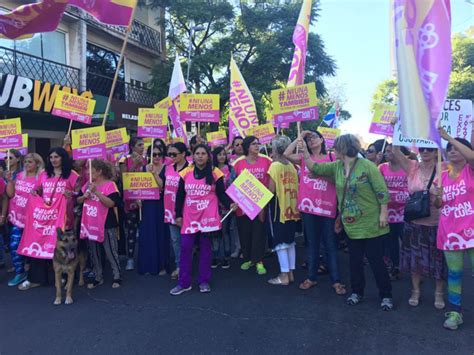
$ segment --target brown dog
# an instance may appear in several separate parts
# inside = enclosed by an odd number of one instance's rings
[[[73,230],[63,232],[59,227],[57,230],[57,239],[56,246],[53,258],[53,265],[55,276],[56,297],[53,305],[59,305],[62,301],[62,275],[67,273],[66,294],[65,304],[73,304],[72,293],[75,271],[79,263],[80,267],[79,286],[84,286],[83,270],[85,269],[87,254],[85,250],[80,250],[78,239]]]

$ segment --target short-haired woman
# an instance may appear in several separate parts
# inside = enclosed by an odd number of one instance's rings
[[[332,178],[335,182],[342,225],[349,238],[350,272],[352,293],[347,300],[347,304],[355,305],[361,302],[364,295],[365,281],[363,257],[367,257],[378,287],[382,310],[391,310],[393,306],[391,285],[388,273],[383,260],[383,236],[389,233],[387,207],[389,195],[385,182],[376,165],[366,159],[358,158],[358,154],[360,150],[360,142],[353,134],[346,134],[337,138],[334,145],[335,150],[338,161],[319,164],[313,161],[301,136],[298,147],[303,150],[305,163],[314,175]]]

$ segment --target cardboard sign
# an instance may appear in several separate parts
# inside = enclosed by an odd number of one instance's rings
[[[165,98],[154,105],[154,108],[163,109],[167,109],[167,110],[171,107],[172,103],[172,101],[170,97],[167,97]]]
[[[129,151],[129,141],[130,139],[127,132],[126,128],[121,128],[109,131],[106,131],[106,149],[107,159],[115,163],[121,156],[126,155]]]
[[[212,122],[219,123],[220,119],[220,109],[219,94],[180,94],[180,114],[183,121],[198,122]]]
[[[95,127],[87,128],[84,129],[72,130],[72,143],[73,159],[77,160],[82,159],[106,158],[106,137],[105,130],[104,126],[99,126]]]
[[[246,135],[249,136],[254,136],[258,138],[260,143],[262,144],[266,144],[270,143],[275,135],[274,125],[272,123],[269,123],[253,127],[246,130]]]
[[[393,136],[393,127],[391,123],[393,119],[397,116],[397,105],[389,105],[379,104],[375,109],[370,128],[369,127],[369,132],[374,134],[378,134],[388,136]]]
[[[324,127],[319,126],[318,130],[323,136],[325,140],[325,144],[327,148],[329,148],[333,147],[336,138],[341,134],[341,130],[340,129]]]
[[[215,147],[228,144],[227,143],[227,136],[225,131],[220,130],[216,132],[210,132],[206,134],[207,140],[208,143],[210,147]]]
[[[167,134],[168,114],[168,109],[164,108],[139,108],[138,119],[138,129],[137,136],[145,138],[166,138]]]
[[[23,157],[24,156],[27,154],[28,154],[28,134],[23,134],[21,135],[22,139],[22,142],[20,146],[12,148],[10,149],[14,149],[19,150]],[[8,149],[7,150],[1,151],[0,152],[0,159],[5,159]]]
[[[234,181],[226,191],[227,195],[234,201],[252,221],[269,202],[273,196],[273,195],[263,184],[246,169],[244,169],[238,177]]]
[[[134,172],[132,173],[123,173],[122,175],[124,194],[124,200],[156,200],[160,199],[160,192],[156,180],[151,172]]]
[[[440,118],[440,124],[447,132],[449,136],[463,138],[471,142],[472,126],[472,101],[460,99],[447,99],[444,105],[444,109],[441,113]],[[437,148],[437,144],[432,141],[418,138],[412,138],[404,136],[401,130],[400,120],[394,127],[393,140],[393,144],[402,146],[411,147],[414,145],[417,147]],[[446,148],[448,142],[442,139],[442,147]]]
[[[20,147],[22,144],[22,137],[21,118],[14,118],[12,119],[6,119],[0,120],[0,149],[8,149]]]
[[[316,92],[316,88],[315,83],[301,85],[277,90],[272,90],[271,95],[273,106],[273,118],[276,125],[280,125],[283,123],[314,120],[318,119],[318,112]]]
[[[91,123],[94,110],[96,104],[95,100],[62,91],[58,91],[54,104],[54,107],[52,111],[53,115],[69,119],[70,120],[77,121],[85,124],[89,124]]]

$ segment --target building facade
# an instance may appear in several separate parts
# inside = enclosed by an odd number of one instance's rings
[[[53,32],[35,34],[31,39],[17,40],[0,39],[0,118],[8,118],[21,117],[23,133],[29,133],[29,149],[45,156],[50,148],[61,144],[68,129],[69,121],[51,114],[57,90],[65,90],[96,99],[96,104],[93,125],[101,124],[125,34],[125,27],[103,25],[85,12],[69,6],[57,30]],[[106,123],[107,129],[126,127],[133,131],[136,127],[138,107],[150,107],[159,100],[148,89],[152,68],[165,58],[165,36],[163,28],[155,23],[164,16],[161,9],[152,9],[139,7],[136,11],[122,67],[114,94],[110,111]],[[12,1],[6,0],[0,6],[0,12],[7,12],[27,2],[24,1]],[[73,129],[85,127],[74,121]]]

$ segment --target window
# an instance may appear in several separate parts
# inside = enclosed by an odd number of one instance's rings
[[[143,66],[134,62],[130,62],[130,82],[133,87],[136,87],[142,89],[147,89],[148,85],[147,85],[150,80],[150,75],[151,69]]]

